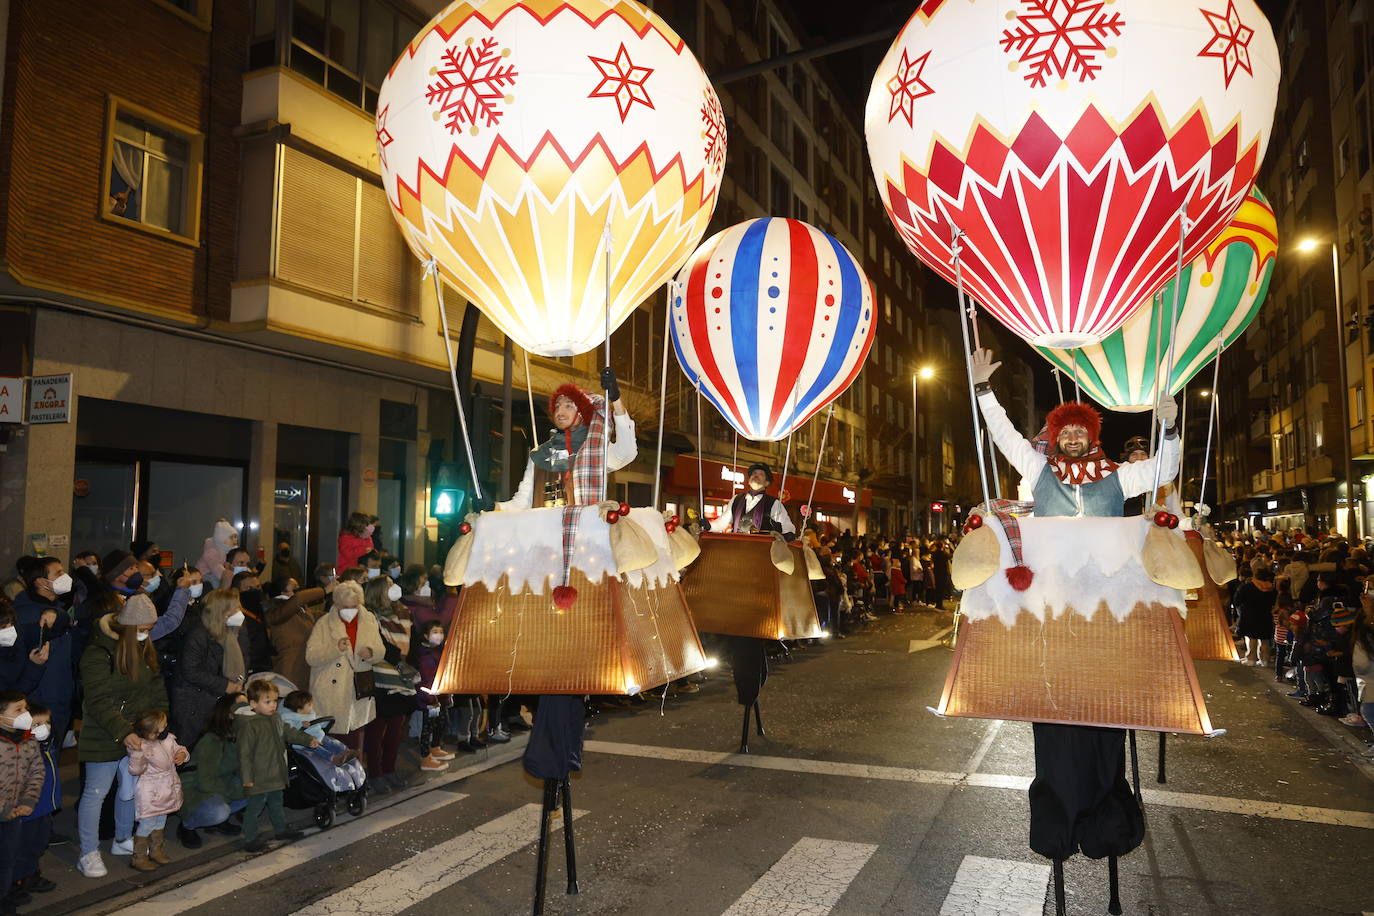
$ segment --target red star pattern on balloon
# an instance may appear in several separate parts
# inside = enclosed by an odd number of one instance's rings
[[[907,51],[904,47],[897,73],[886,85],[891,93],[892,99],[889,114],[889,121],[894,120],[899,114],[904,116],[909,126],[914,124],[914,103],[917,99],[933,94],[934,90],[920,78],[930,55],[929,51],[914,60],[909,58]]]
[[[590,94],[588,98],[615,98],[620,119],[625,121],[633,105],[639,103],[653,110],[654,106],[647,92],[646,83],[654,69],[633,65],[623,41],[613,61],[589,55],[590,60],[601,73],[602,79]]]
[[[394,141],[394,137],[386,127],[386,122],[389,116],[389,104],[378,111],[376,121],[376,137],[379,148],[379,157],[384,168],[387,166],[386,157],[386,148]]]
[[[1248,47],[1255,36],[1255,30],[1243,24],[1239,16],[1234,0],[1229,0],[1225,14],[1200,10],[1213,30],[1214,35],[1198,56],[1219,58],[1223,60],[1225,84],[1228,88],[1237,71],[1242,69],[1249,75],[1254,76]]]

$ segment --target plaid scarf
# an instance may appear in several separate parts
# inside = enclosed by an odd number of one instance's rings
[[[585,439],[572,457],[570,504],[563,509],[563,552],[562,587],[568,587],[575,541],[580,522],[581,508],[601,502],[605,496],[602,477],[605,464],[606,434],[604,399],[598,395],[589,395],[594,411]]]
[[[1099,481],[1115,471],[1119,465],[1107,458],[1099,443],[1089,454],[1079,458],[1071,458],[1059,455],[1056,449],[1053,457],[1048,458],[1050,468],[1059,480],[1066,485],[1078,485]]]
[[[1034,503],[1030,502],[1002,499],[992,499],[985,508],[996,516],[1005,533],[1012,556],[1013,565],[1005,571],[1009,581],[1017,590],[1024,591],[1030,584],[1034,574],[1023,563],[1023,543],[1017,515],[1028,515],[1033,511]]]

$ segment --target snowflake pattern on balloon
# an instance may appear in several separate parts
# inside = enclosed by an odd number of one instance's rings
[[[426,101],[438,108],[434,113],[435,121],[447,115],[445,125],[454,135],[466,126],[473,135],[477,135],[481,126],[496,127],[504,113],[499,104],[511,104],[513,99],[507,90],[514,86],[518,73],[513,64],[503,63],[511,54],[510,48],[498,49],[496,39],[489,37],[477,41],[469,36],[461,50],[454,47],[446,48],[442,56],[444,66],[431,68],[430,73],[437,81],[426,86]]]
[[[717,172],[723,169],[725,158],[725,121],[720,101],[714,91],[708,86],[703,92],[703,101],[700,111],[703,127],[701,134],[705,161]]]
[[[1097,61],[1097,55],[1104,52],[1110,57],[1115,52],[1104,43],[1108,37],[1119,36],[1125,24],[1120,13],[1107,14],[1104,9],[1108,0],[1023,0],[1025,10],[1016,14],[1017,26],[1004,31],[1000,43],[1003,51],[1021,55],[1012,64],[1012,70],[1023,64],[1031,65],[1025,79],[1033,88],[1045,87],[1052,73],[1062,81],[1072,76],[1083,82],[1094,78],[1103,65]]]
[[[913,60],[909,56],[907,51],[904,47],[897,73],[886,85],[891,94],[891,103],[889,113],[889,121],[894,120],[898,115],[902,115],[909,126],[914,125],[914,104],[916,100],[931,95],[935,92],[921,77],[930,56],[930,50]]]
[[[633,105],[639,103],[653,110],[654,106],[647,92],[646,83],[654,71],[650,68],[633,65],[623,41],[613,61],[589,55],[589,59],[601,73],[601,80],[587,97],[592,98],[611,98],[615,100],[621,121],[625,121]]]
[[[1208,44],[1199,52],[1199,56],[1223,59],[1225,86],[1228,88],[1237,71],[1242,69],[1249,75],[1254,76],[1249,51],[1250,44],[1256,34],[1254,29],[1244,25],[1239,16],[1234,0],[1229,0],[1225,14],[1214,13],[1204,9],[1200,10],[1214,33]]]

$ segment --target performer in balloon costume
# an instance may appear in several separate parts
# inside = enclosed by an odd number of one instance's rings
[[[591,435],[599,410],[592,397],[572,383],[563,384],[550,396],[549,409],[556,429],[532,451],[520,486],[511,500],[497,504],[501,510],[528,509],[533,507],[537,493],[541,507],[580,505],[598,501],[575,485],[574,472],[576,467],[604,461],[608,472],[619,470],[632,462],[637,454],[634,422],[623,405],[614,371],[608,366],[601,372],[601,382],[612,403],[615,431],[614,439]],[[591,476],[600,479],[599,463]],[[590,450],[585,447],[590,440],[593,446]]]
[[[747,468],[746,491],[735,496],[726,510],[730,525],[726,530],[741,533],[754,533],[777,532],[789,537],[795,536],[797,530],[782,502],[766,492],[773,482],[773,473],[766,464],[756,463]]]

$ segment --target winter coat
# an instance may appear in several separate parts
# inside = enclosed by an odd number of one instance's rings
[[[6,729],[0,729],[0,821],[14,818],[13,809],[18,806],[37,807],[42,795],[45,771],[39,742],[27,732],[21,733]]]
[[[1308,624],[1303,628],[1298,655],[1306,668],[1319,669],[1335,664],[1336,659],[1347,654],[1350,637],[1348,629],[1343,633],[1332,623],[1332,614],[1337,603],[1350,604],[1350,600],[1346,594],[1338,591],[1327,591],[1308,615]]]
[[[175,765],[175,758],[178,752],[186,750],[171,733],[161,739],[144,739],[140,748],[129,753],[129,772],[138,778],[135,790],[135,811],[137,819],[141,820],[176,812],[182,807],[183,799],[182,787]]]
[[[78,740],[78,761],[83,762],[114,762],[125,756],[124,738],[133,731],[132,720],[142,710],[155,709],[167,713],[169,705],[165,684],[161,674],[144,667],[137,681],[120,672],[116,660],[117,638],[113,629],[114,614],[107,614],[95,622],[89,644],[81,656],[79,674],[84,691],[82,725]]]
[[[378,616],[379,631],[383,634],[384,655],[383,660],[388,664],[395,667],[404,660],[409,650],[411,637],[411,621]],[[414,710],[414,697],[409,694],[394,694],[379,688],[374,695],[376,699],[376,717],[387,719],[410,715]]]
[[[272,651],[272,670],[288,679],[298,688],[305,689],[310,681],[310,667],[305,658],[306,646],[316,621],[323,612],[325,592],[322,588],[300,589],[289,600],[273,602],[267,612],[266,619]]]
[[[412,594],[403,596],[400,601],[408,609],[410,622],[417,633],[428,623],[434,620],[441,620],[447,633],[449,620],[442,619],[442,610],[433,598],[420,596]],[[441,594],[440,601],[447,596]],[[451,619],[451,609],[448,617]]]
[[[13,690],[28,694],[38,687],[45,673],[45,665],[36,664],[28,657],[29,651],[21,638],[14,645],[7,647],[0,647],[0,690]]]
[[[261,598],[260,593],[254,592],[246,592],[241,594],[241,605],[244,609],[245,620],[238,629],[238,640],[248,674],[272,670],[273,655],[266,618],[266,607],[269,603]]]
[[[216,522],[213,535],[205,540],[202,556],[195,566],[213,589],[221,587],[220,578],[226,559],[228,550],[234,546],[230,537],[238,533],[227,521],[221,520]],[[228,587],[229,583],[225,582],[222,587]]]
[[[194,747],[207,724],[216,702],[225,694],[228,683],[223,671],[224,663],[224,647],[200,621],[196,621],[184,640],[181,654],[173,679],[171,690],[172,715],[170,721],[172,732],[179,736],[188,747]]]
[[[345,624],[334,610],[316,621],[306,647],[306,661],[311,666],[310,689],[318,716],[335,718],[332,734],[347,734],[372,721],[376,715],[375,701],[371,696],[354,699],[354,672],[371,670],[373,661],[382,661],[385,655],[385,648],[376,617],[365,609],[359,609],[357,621],[357,641],[348,651],[341,652],[338,647],[339,640],[347,638]],[[372,649],[372,660],[364,660],[358,656],[364,648]]]
[[[422,677],[418,687],[432,688],[438,672],[443,650],[443,645],[437,647],[426,644],[415,647],[412,654],[415,666]],[[418,708],[425,710],[431,707],[441,705],[441,698],[418,688],[414,700]]]
[[[1245,583],[1238,588],[1232,602],[1238,614],[1237,634],[1243,637],[1265,639],[1272,638],[1274,626],[1273,610],[1278,594],[1277,587],[1264,591],[1252,581]]]
[[[25,653],[38,648],[42,637],[39,619],[46,610],[53,610],[57,616],[56,622],[47,630],[48,662],[43,666],[39,684],[28,692],[33,699],[50,708],[69,714],[76,687],[73,651],[74,637],[71,630],[72,617],[64,607],[26,590],[16,597],[13,603],[19,634],[18,644],[25,647]]]
[[[374,544],[371,538],[359,536],[347,531],[341,531],[338,540],[338,555],[335,566],[340,576],[346,568],[359,565],[360,558],[374,549]]]
[[[39,801],[31,814],[24,817],[24,821],[34,820],[47,816],[55,811],[61,804],[61,785],[57,765],[57,753],[54,748],[55,737],[47,741],[38,743],[44,771],[43,784]]]
[[[1361,703],[1374,702],[1374,656],[1360,640],[1353,640],[1352,665],[1353,674],[1360,679],[1360,692],[1359,699]]]
[[[280,717],[251,714],[235,716],[235,737],[239,753],[239,769],[243,789],[248,796],[283,790],[287,785],[288,766],[286,752],[288,744],[311,745],[315,740],[312,736],[287,725]]]
[[[289,578],[295,580],[298,586],[305,586],[305,579],[301,567],[294,557],[283,558],[274,555],[272,563],[270,582]]]
[[[182,782],[183,798],[182,811],[188,813],[208,799],[219,798],[228,801],[245,798],[245,792],[241,781],[238,745],[233,738],[226,739],[212,732],[207,732],[200,737],[192,752],[191,762],[194,766],[186,772]]]

